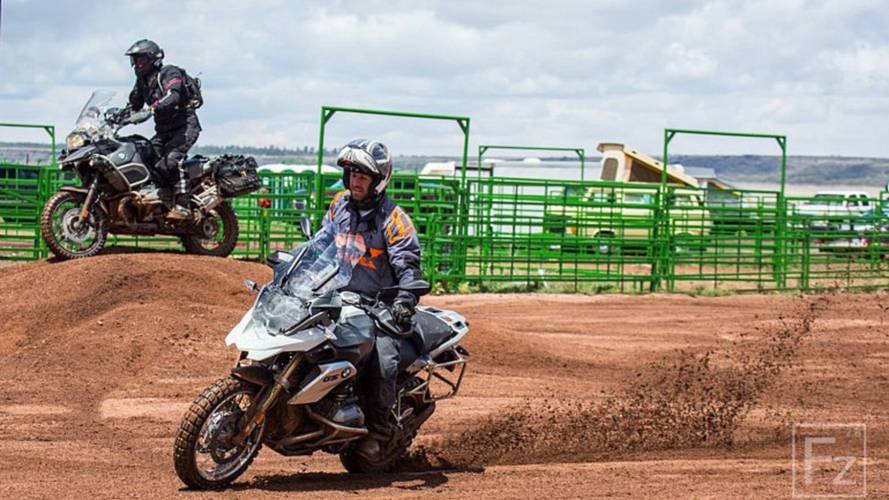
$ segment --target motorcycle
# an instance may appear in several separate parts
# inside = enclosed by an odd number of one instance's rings
[[[63,260],[93,256],[104,247],[108,234],[153,235],[157,234],[178,236],[187,252],[200,255],[228,256],[236,246],[238,235],[238,218],[228,200],[256,190],[260,187],[255,161],[252,157],[225,156],[212,160],[198,155],[187,159],[181,165],[188,177],[189,218],[185,220],[171,220],[166,217],[174,205],[173,188],[159,187],[149,165],[155,165],[157,156],[149,140],[139,135],[119,136],[118,132],[125,126],[142,123],[151,117],[152,111],[128,112],[108,107],[115,92],[99,90],[93,93],[80,113],[74,129],[66,138],[66,147],[59,160],[61,170],[75,172],[80,181],[80,186],[64,186],[48,200],[42,211],[40,222],[42,235],[52,253]]]
[[[402,289],[420,296],[429,292],[431,286],[422,280],[383,289],[374,298],[340,290],[349,283],[354,266],[367,250],[360,234],[336,233],[326,228],[290,253],[275,252],[266,261],[274,270],[272,281],[261,288],[249,280],[244,283],[258,294],[251,308],[225,339],[227,346],[235,346],[241,354],[228,376],[205,388],[185,412],[174,444],[174,467],[183,484],[196,489],[216,489],[225,487],[248,469],[262,444],[285,456],[309,455],[319,450],[338,455],[346,470],[353,473],[377,473],[391,471],[406,452],[422,424],[434,413],[436,402],[457,395],[470,355],[459,343],[468,334],[468,322],[456,312],[418,305],[412,326],[405,333],[394,320],[387,303]],[[364,414],[367,407],[365,370],[378,334],[393,335],[402,340],[396,402],[390,413],[392,432],[375,460],[356,452],[356,442],[368,435]]]

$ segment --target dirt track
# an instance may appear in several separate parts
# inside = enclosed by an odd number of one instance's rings
[[[474,295],[423,298],[425,303],[458,310],[469,318],[472,364],[460,397],[443,403],[424,429],[407,472],[376,477],[346,475],[335,458],[324,454],[287,460],[266,449],[229,495],[254,498],[296,492],[307,498],[336,496],[390,498],[435,495],[454,497],[789,497],[791,493],[791,425],[795,422],[866,423],[868,446],[867,490],[872,497],[889,497],[887,405],[889,390],[889,296],[877,295],[692,297],[657,296]],[[185,407],[201,388],[226,372],[234,357],[221,340],[252,300],[241,280],[267,281],[269,270],[258,264],[166,254],[116,254],[76,262],[24,264],[0,268],[0,472],[0,498],[41,497],[210,497],[182,490],[171,464],[172,438]]]

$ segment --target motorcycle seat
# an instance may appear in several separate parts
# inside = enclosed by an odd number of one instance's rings
[[[209,162],[209,158],[200,155],[196,155],[184,160],[182,166],[183,170],[187,173],[189,178],[195,179],[201,176],[207,168],[207,163]]]
[[[209,158],[202,155],[195,155],[186,158],[183,163],[183,166],[186,166],[205,163],[209,161]]]

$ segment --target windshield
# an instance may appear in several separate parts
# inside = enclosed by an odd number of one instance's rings
[[[365,244],[360,234],[343,233],[334,233],[332,229],[324,229],[309,241],[297,247],[292,253],[297,260],[279,264],[275,271],[276,278],[274,282],[264,287],[254,307],[251,327],[262,327],[272,334],[278,334],[300,322],[308,316],[308,306],[311,299],[346,287],[351,279],[353,269],[366,250]]]
[[[103,114],[108,108],[112,100],[115,95],[115,91],[103,90],[97,90],[91,96],[83,108],[79,116],[75,125],[75,130],[92,134],[98,131],[105,123],[103,118]]]

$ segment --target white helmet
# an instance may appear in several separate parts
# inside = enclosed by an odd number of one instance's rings
[[[381,194],[386,188],[392,176],[392,160],[387,146],[377,141],[365,139],[357,139],[350,142],[340,150],[337,160],[337,166],[344,169],[343,180],[345,187],[349,189],[349,171],[354,170],[369,175],[374,179],[371,187],[375,195]]]

